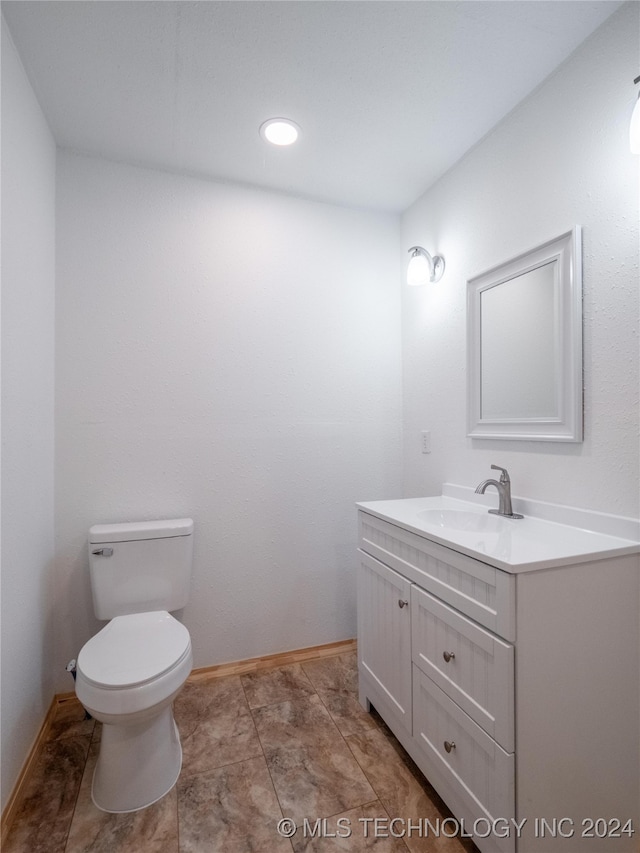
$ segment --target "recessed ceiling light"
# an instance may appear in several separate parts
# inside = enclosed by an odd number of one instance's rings
[[[260,134],[263,139],[275,145],[282,146],[292,145],[297,139],[300,132],[299,126],[294,122],[289,119],[281,118],[273,118],[264,122],[260,127]]]

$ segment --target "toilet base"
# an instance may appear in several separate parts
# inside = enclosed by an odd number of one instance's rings
[[[178,730],[174,720],[172,705],[170,704],[153,717],[140,722],[111,724],[103,723],[100,751],[93,778],[92,799],[97,808],[105,812],[119,813],[136,811],[151,805],[167,794],[174,786],[181,770],[182,752]]]

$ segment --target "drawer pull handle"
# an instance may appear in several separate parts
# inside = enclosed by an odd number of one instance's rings
[[[409,602],[406,600],[399,600],[398,603],[398,605],[401,609],[408,605]]]
[[[456,746],[455,742],[451,741],[452,742],[444,740],[444,747],[446,752],[449,753],[456,748]]]
[[[443,653],[443,657],[446,663],[450,662],[453,659],[455,659],[455,653],[453,652],[444,651]]]

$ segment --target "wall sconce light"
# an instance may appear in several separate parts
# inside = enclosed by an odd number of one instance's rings
[[[418,246],[414,246],[408,250],[411,254],[407,271],[407,284],[414,286],[422,285],[432,282],[436,282],[440,280],[444,272],[445,264],[443,257],[436,255],[432,257],[426,250]]]
[[[640,154],[640,92],[639,94],[632,115],[630,126],[630,148],[632,153],[636,154]],[[634,79],[634,84],[638,84],[640,81],[640,76]]]

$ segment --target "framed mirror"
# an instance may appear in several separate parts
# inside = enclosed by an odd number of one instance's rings
[[[468,357],[468,436],[475,438],[580,442],[583,437],[582,358],[582,281],[580,228],[576,226],[565,234],[467,281]]]

